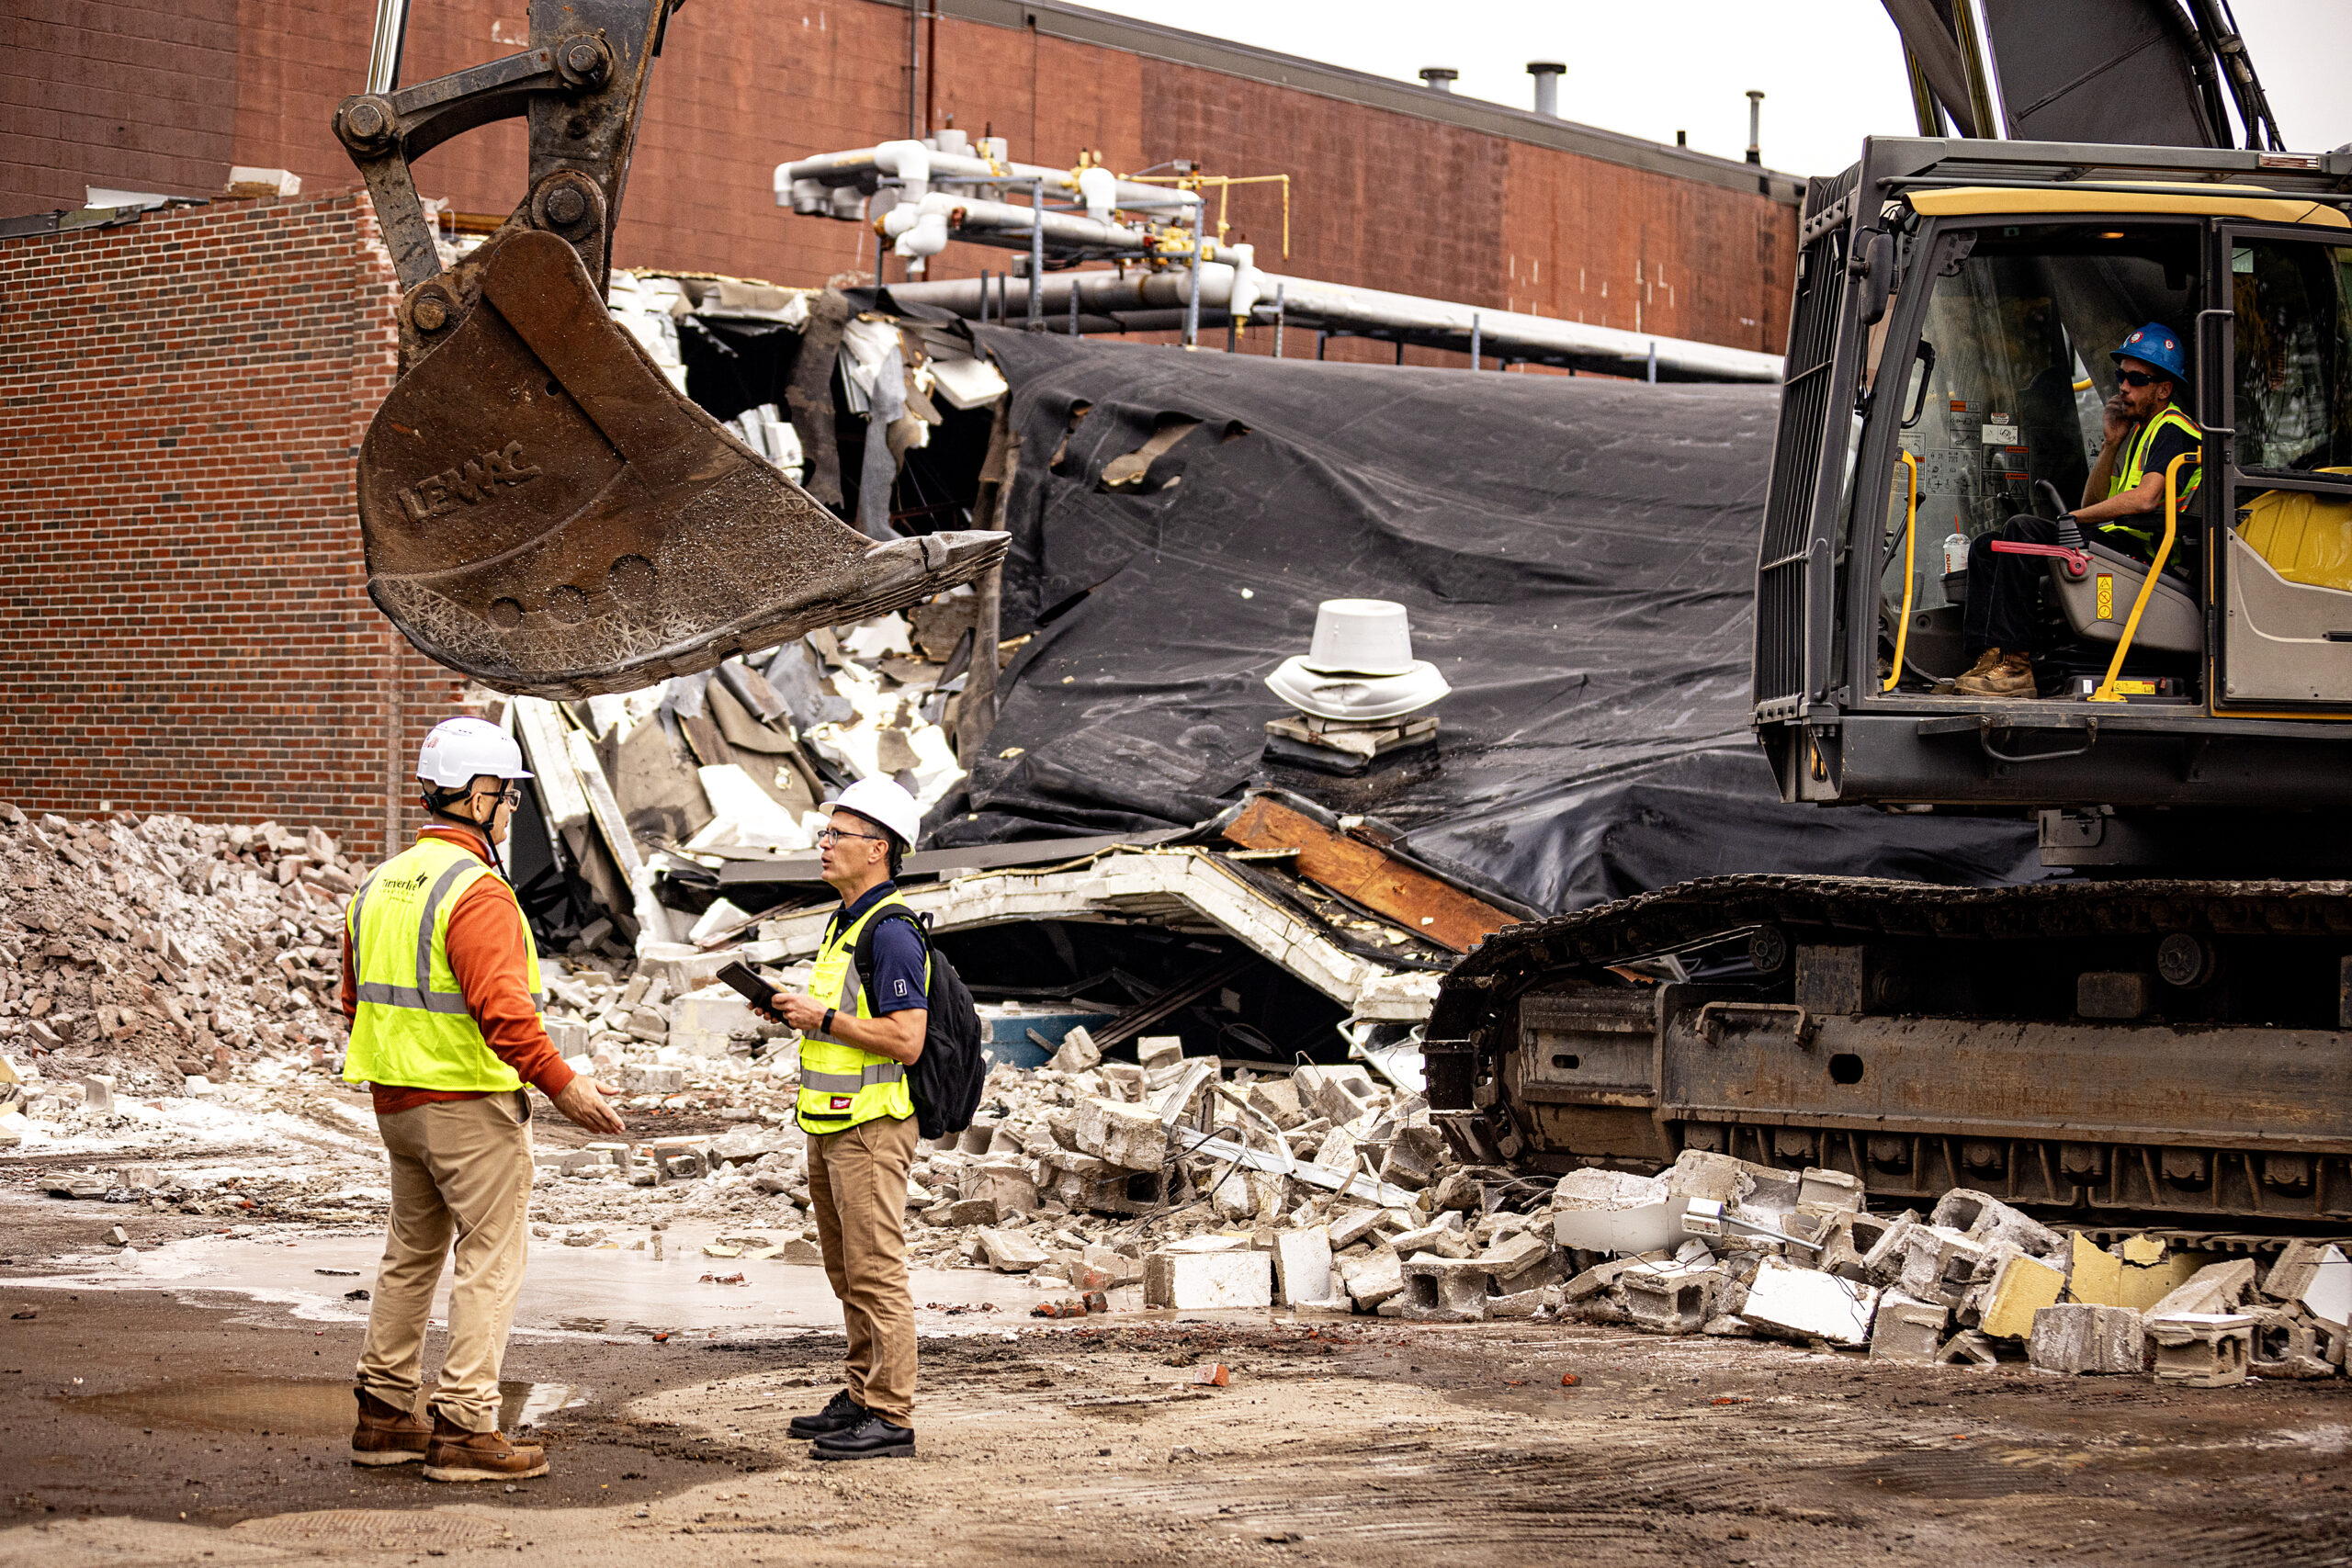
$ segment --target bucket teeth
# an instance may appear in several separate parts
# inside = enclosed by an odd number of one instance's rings
[[[1004,558],[1008,535],[973,530],[876,544],[840,521],[677,391],[607,311],[572,249],[556,235],[524,231],[503,238],[482,266],[480,302],[397,383],[371,423],[359,455],[358,496],[371,598],[422,652],[496,689],[560,699],[627,690],[714,667],[732,654],[913,604],[979,576]]]

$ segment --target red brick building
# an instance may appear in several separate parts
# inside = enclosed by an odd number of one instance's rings
[[[1756,168],[1425,88],[1041,0],[938,0],[936,19],[920,16],[910,87],[909,9],[902,0],[837,0],[784,7],[698,0],[674,17],[653,79],[616,245],[618,265],[709,271],[808,286],[874,255],[856,226],[796,218],[774,205],[770,175],[777,162],[910,134],[910,117],[1007,137],[1014,159],[1060,165],[1088,148],[1122,171],[1190,158],[1212,173],[1292,175],[1292,257],[1282,262],[1276,187],[1243,187],[1231,197],[1234,224],[1272,270],[1777,353],[1781,346],[1795,240],[1797,185]],[[0,216],[80,204],[85,184],[198,197],[219,193],[232,164],[289,169],[314,193],[355,183],[329,122],[337,102],[364,85],[372,6],[300,0],[1,1]],[[401,80],[415,83],[518,50],[527,32],[524,0],[414,0]],[[521,193],[525,144],[512,122],[465,136],[418,162],[419,188],[467,213],[506,213]],[[1006,254],[956,246],[933,265],[935,278],[1002,268]]]
[[[214,198],[233,164],[291,169],[307,195],[149,213],[128,226],[0,239],[0,626],[10,701],[0,712],[0,795],[34,810],[180,810],[219,818],[318,823],[371,851],[399,837],[417,737],[456,700],[457,682],[411,651],[366,599],[351,473],[361,434],[393,376],[392,270],[329,117],[364,80],[372,6],[303,0],[0,0],[0,218],[81,206],[86,186]],[[697,0],[674,19],[652,86],[618,236],[616,264],[813,284],[874,257],[872,236],[775,207],[770,173],[780,161],[906,135],[912,117],[1009,138],[1012,157],[1057,164],[1086,148],[1125,171],[1189,158],[1212,172],[1293,176],[1292,254],[1280,260],[1280,204],[1271,186],[1237,191],[1230,215],[1266,266],[1295,274],[1775,352],[1782,345],[1800,190],[1785,176],[1527,113],[1056,4],[939,0],[910,70],[909,9],[898,0],[833,0],[785,8]],[[415,0],[401,80],[413,83],[517,50],[526,35],[523,0]],[[468,135],[418,162],[419,187],[465,213],[504,214],[523,186],[523,134],[511,123]],[[1002,268],[1005,254],[956,245],[933,263],[933,277]]]

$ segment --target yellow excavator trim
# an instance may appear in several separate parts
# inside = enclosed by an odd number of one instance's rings
[[[2209,185],[2160,186],[2152,185],[2129,190],[2071,188],[2064,186],[2027,189],[1995,186],[1962,186],[1911,193],[1908,200],[1919,214],[1937,217],[2013,214],[2075,213],[2182,214],[2352,230],[2352,219],[2335,207],[2291,197],[2260,194],[2232,195],[2225,192],[2249,189]]]

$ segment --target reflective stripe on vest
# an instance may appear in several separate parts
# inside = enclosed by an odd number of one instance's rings
[[[496,1092],[520,1089],[521,1079],[488,1045],[448,963],[446,945],[449,915],[476,880],[494,874],[476,856],[458,845],[428,836],[374,872],[355,894],[345,918],[352,948],[357,1000],[345,1076],[347,1081],[444,1090]],[[517,905],[526,957],[525,985],[537,1008],[545,1007],[536,944]]]
[[[905,1118],[914,1113],[904,1065],[812,1030],[804,1033],[799,1050],[801,1075],[796,1107],[797,1123],[803,1130],[821,1136],[882,1117]],[[894,890],[850,925],[833,930],[820,946],[811,974],[809,994],[813,1000],[863,1020],[875,1016],[854,958],[859,939],[870,923],[888,910],[909,908]]]
[[[2110,480],[2109,498],[2137,488],[2146,474],[2145,458],[2155,434],[2165,426],[2179,429],[2201,446],[2202,431],[2175,406],[2170,404],[2143,425],[2125,447],[2124,460]],[[2153,548],[2162,533],[2161,513],[2152,528],[2114,521],[2092,525],[2100,533],[2128,536]],[[2186,467],[2185,478],[2177,482],[2176,497],[2184,507],[2201,479],[2201,464],[2194,460]]]

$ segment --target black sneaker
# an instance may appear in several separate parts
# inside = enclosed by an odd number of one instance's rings
[[[867,1418],[869,1413],[844,1391],[838,1391],[821,1412],[794,1417],[788,1427],[788,1437],[801,1440],[812,1439],[850,1429]]]
[[[911,1427],[899,1426],[870,1413],[864,1413],[865,1418],[856,1425],[818,1438],[811,1450],[811,1457],[820,1460],[860,1460],[887,1457],[913,1457],[915,1450],[915,1435]]]

